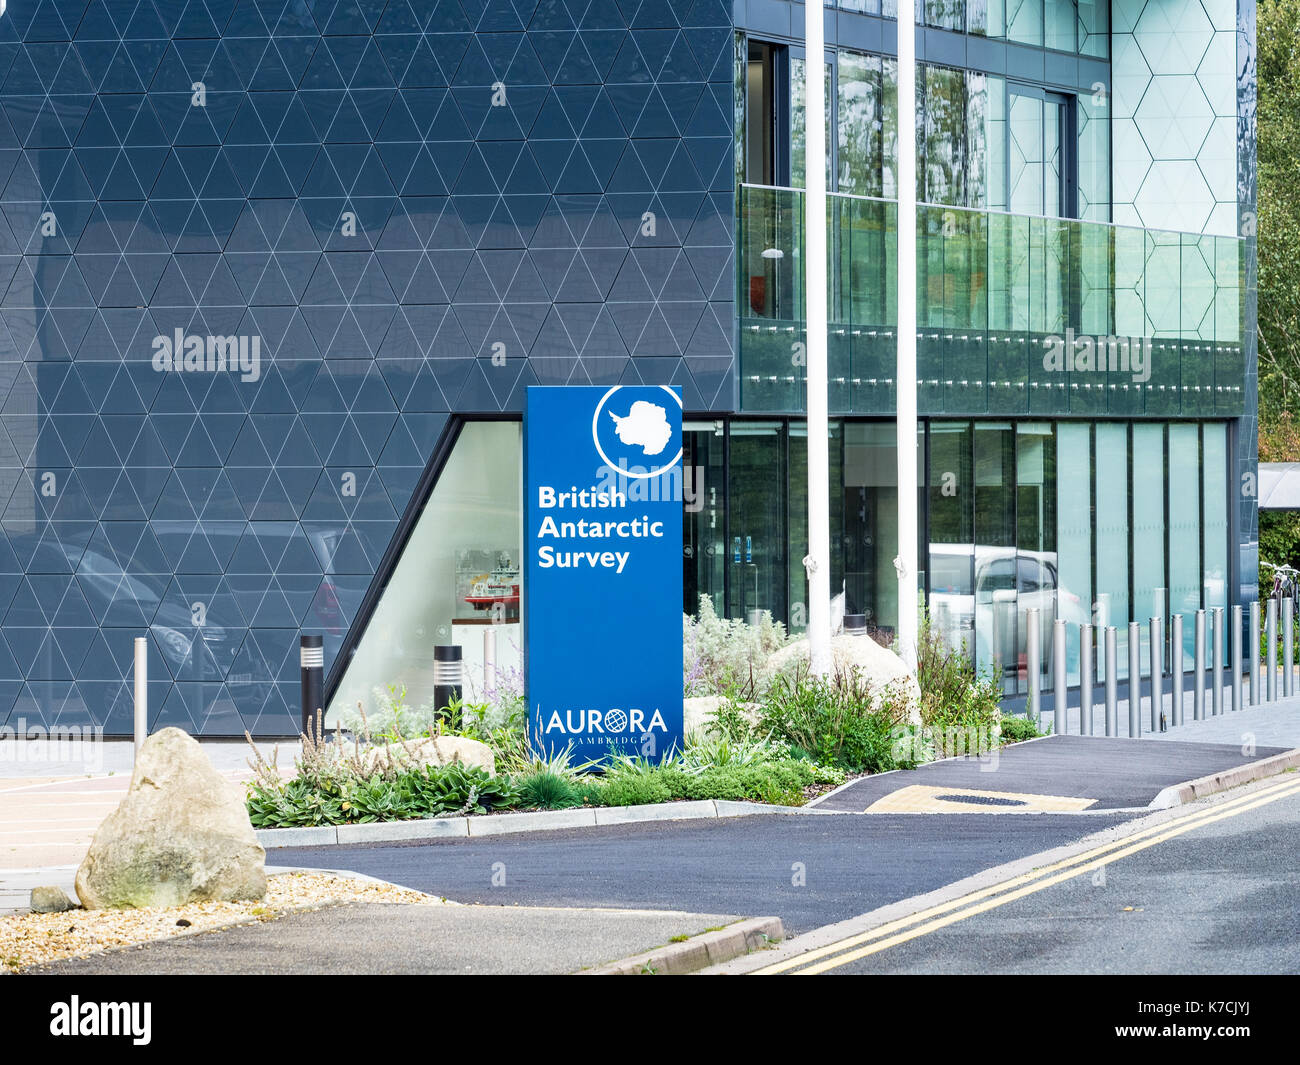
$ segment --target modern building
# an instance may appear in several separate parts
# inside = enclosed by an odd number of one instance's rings
[[[211,735],[296,733],[299,633],[324,633],[329,699],[343,707],[397,684],[414,705],[430,697],[434,644],[459,643],[480,681],[486,629],[495,633],[498,671],[517,662],[522,401],[530,384],[678,384],[686,409],[685,610],[706,594],[732,617],[768,611],[797,631],[804,623],[803,214],[802,4],[778,0],[8,0],[0,29],[0,722],[130,729],[132,637],[150,633],[153,721]],[[1254,0],[921,0],[917,9],[920,588],[934,621],[1023,691],[1026,612],[1119,625],[1124,673],[1126,622],[1256,597]],[[878,630],[896,622],[895,536],[896,22],[890,0],[826,4],[830,289],[832,586]]]

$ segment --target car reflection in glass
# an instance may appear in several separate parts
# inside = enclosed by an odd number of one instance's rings
[[[1038,609],[1041,662],[1045,663],[1050,655],[1054,619],[1061,617],[1072,627],[1091,621],[1089,604],[1059,583],[1056,552],[1019,551],[1011,547],[933,543],[930,548],[930,609],[933,624],[954,647],[964,642],[982,667],[998,666],[1007,682],[1024,673],[1027,642],[1026,610]],[[1077,666],[1078,640],[1067,640],[1067,664]]]

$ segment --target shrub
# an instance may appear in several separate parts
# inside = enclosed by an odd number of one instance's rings
[[[482,769],[457,763],[445,766],[398,770],[386,776],[377,772],[369,778],[344,774],[316,779],[302,775],[285,782],[273,782],[261,777],[249,785],[247,803],[251,822],[255,828],[271,828],[387,821],[476,813],[518,805],[520,796],[508,778],[494,777]]]
[[[331,715],[333,724],[354,734],[378,742],[389,742],[415,738],[435,733],[438,728],[438,715],[430,700],[420,707],[412,707],[407,701],[406,685],[394,682],[383,688],[372,688],[373,705],[367,711],[359,701],[356,707],[342,708],[337,715]]]
[[[546,770],[538,770],[519,779],[517,785],[522,805],[542,809],[564,809],[581,805],[583,801],[583,794],[573,781],[561,774]]]
[[[957,729],[974,730],[992,737],[1001,718],[1001,688],[995,670],[982,674],[975,669],[965,640],[956,649],[947,643],[941,632],[932,625],[928,614],[923,613],[918,636],[917,677],[921,693],[920,713],[923,726],[931,730]]]
[[[693,769],[671,761],[660,766],[641,769],[622,768],[610,774],[600,788],[599,801],[608,806],[633,805],[652,802],[709,800],[713,799],[764,802],[782,805],[802,805],[805,800],[804,788],[812,785],[841,783],[844,774],[822,768],[807,760],[786,758],[743,765],[736,764]]]
[[[663,771],[642,772],[632,771],[621,771],[608,775],[601,785],[598,793],[600,802],[609,806],[625,806],[668,802],[672,797],[670,789],[661,777]]]
[[[1030,716],[1021,716],[1005,714],[1000,718],[1001,736],[1004,743],[1015,743],[1040,737],[1046,735]]]
[[[760,727],[810,756],[817,763],[836,766],[851,772],[879,772],[912,766],[912,760],[895,752],[897,731],[906,721],[906,709],[894,702],[891,691],[873,692],[856,668],[820,679],[803,672],[777,678],[768,692],[760,716]]]
[[[687,697],[738,692],[752,696],[758,675],[767,656],[785,644],[788,638],[783,625],[773,620],[769,612],[763,612],[759,625],[749,625],[744,620],[722,618],[717,615],[710,595],[700,595],[698,619],[683,615],[684,632],[683,691]]]

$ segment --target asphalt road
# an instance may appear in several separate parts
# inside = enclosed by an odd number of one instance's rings
[[[461,902],[506,905],[627,907],[781,917],[789,934],[840,920],[942,886],[985,869],[1073,841],[1124,819],[1124,815],[965,814],[957,816],[924,815],[756,816],[710,821],[662,822],[523,835],[345,847],[275,849],[267,857],[275,864],[352,870]]]
[[[1296,873],[1296,857],[1300,852],[1300,793],[1211,823],[1105,865],[1103,877],[1092,871],[831,970],[835,973],[927,974],[931,973],[1044,974],[1067,973],[1201,974],[1224,973],[1294,974],[1300,971],[1300,877]]]

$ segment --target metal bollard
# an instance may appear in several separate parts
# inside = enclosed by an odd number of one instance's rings
[[[433,677],[434,687],[434,704],[438,717],[444,720],[453,728],[458,728],[461,722],[454,717],[460,712],[457,708],[463,694],[463,648],[459,645],[434,645]]]
[[[1088,736],[1092,735],[1092,712],[1094,703],[1093,686],[1093,665],[1092,626],[1088,623],[1081,623],[1079,628],[1080,632],[1080,643],[1079,647],[1081,735]]]
[[[1105,651],[1106,665],[1105,688],[1105,736],[1114,737],[1117,733],[1117,632],[1114,625],[1105,627]]]
[[[1068,684],[1066,654],[1066,622],[1062,619],[1055,619],[1053,631],[1053,662],[1055,682],[1054,713],[1054,735],[1065,735],[1068,731]]]
[[[1284,670],[1283,674],[1282,695],[1286,697],[1292,697],[1295,693],[1293,622],[1294,616],[1294,604],[1291,597],[1282,598],[1281,620]]]
[[[496,663],[497,637],[496,627],[492,625],[484,626],[483,637],[483,681],[482,694],[485,699],[496,689],[497,673]]]
[[[1212,670],[1213,688],[1212,711],[1214,716],[1220,716],[1224,711],[1224,681],[1223,670],[1224,648],[1224,611],[1222,607],[1214,607],[1212,611],[1212,625],[1213,659]]]
[[[1028,694],[1027,705],[1028,715],[1035,725],[1039,724],[1041,714],[1039,612],[1038,608],[1027,608],[1026,613],[1026,666]]]
[[[1164,718],[1163,695],[1163,625],[1161,617],[1152,617],[1149,622],[1149,649],[1151,688],[1151,709],[1150,720],[1152,733],[1166,731],[1166,722]]]
[[[1260,660],[1261,656],[1260,635],[1260,604],[1257,599],[1250,604],[1250,706],[1256,706],[1260,704],[1261,697],[1260,680]]]
[[[147,659],[148,637],[136,637],[134,641],[134,751],[137,756],[147,736]]]
[[[1205,610],[1197,609],[1195,616],[1194,636],[1193,721],[1203,720],[1205,707]]]
[[[1232,607],[1232,652],[1231,657],[1232,679],[1232,712],[1242,711],[1243,707],[1242,667],[1243,663],[1242,652],[1243,634],[1242,630],[1243,616],[1242,606],[1239,604]]]
[[[324,733],[323,716],[317,729],[317,714],[323,711],[323,635],[300,634],[300,702],[302,734],[315,741],[318,731]]]
[[[1265,694],[1266,702],[1275,702],[1277,697],[1276,646],[1277,601],[1273,599],[1268,599],[1266,608],[1265,641],[1266,645],[1265,654]]]
[[[1140,738],[1142,733],[1140,680],[1141,666],[1140,643],[1140,627],[1137,621],[1131,621],[1128,628],[1129,686],[1128,714],[1130,738]]]
[[[1170,722],[1172,726],[1182,725],[1184,713],[1183,709],[1184,689],[1183,656],[1183,618],[1181,614],[1176,614],[1171,617],[1170,635],[1171,707]]]

